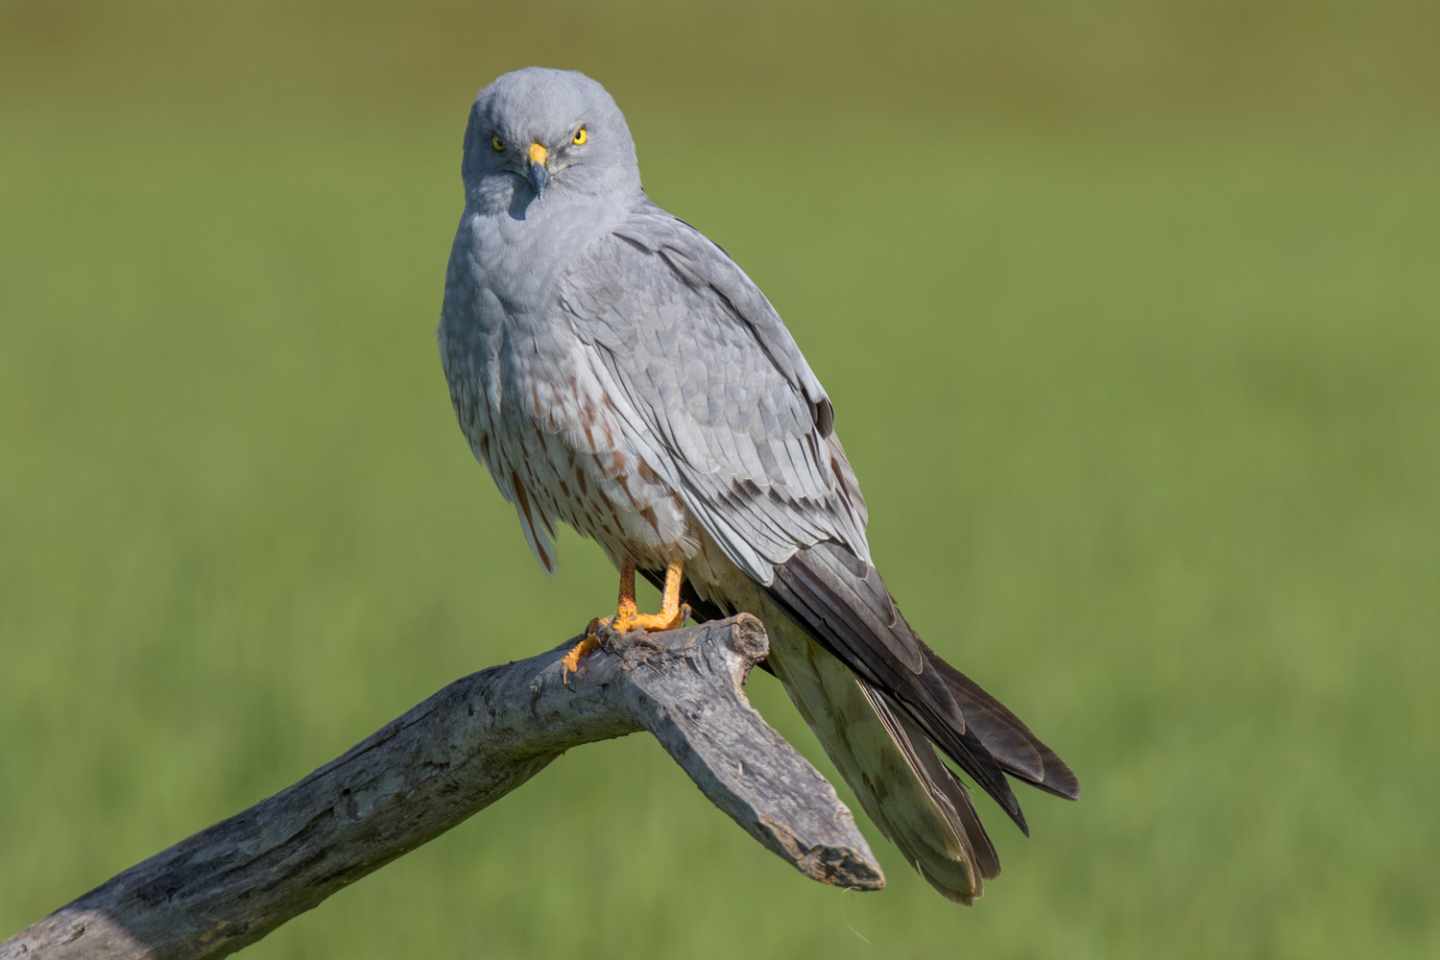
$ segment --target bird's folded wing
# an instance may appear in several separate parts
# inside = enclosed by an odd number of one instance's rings
[[[690,226],[648,203],[595,244],[560,279],[559,304],[581,341],[593,348],[584,357],[646,464],[667,481],[730,559],[749,575],[768,586],[775,567],[808,545],[827,540],[842,542],[857,555],[868,558],[865,505],[845,454],[833,434],[833,407],[793,339],[761,291],[722,250]]]
[[[1026,823],[1004,772],[1067,796],[1074,776],[1004,708],[955,671],[946,671],[904,620],[868,555],[865,505],[836,435],[829,401],[769,302],[727,255],[690,226],[648,205],[589,249],[560,282],[560,303],[578,338],[590,348],[581,359],[602,386],[631,446],[671,487],[733,563],[760,584],[823,645],[861,678],[893,698],[914,724],[996,800],[1023,830]]]

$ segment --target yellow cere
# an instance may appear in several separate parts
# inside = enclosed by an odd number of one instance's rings
[[[532,143],[529,148],[529,158],[532,163],[538,165],[544,165],[548,158],[548,149],[539,143]]]

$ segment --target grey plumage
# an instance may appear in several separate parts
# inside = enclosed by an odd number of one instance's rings
[[[515,510],[528,543],[546,570],[555,568],[555,527],[560,520],[597,541],[617,565],[631,561],[652,578],[678,560],[685,563],[686,589],[702,612],[748,610],[764,617],[773,634],[771,665],[872,817],[941,893],[967,903],[1000,865],[964,788],[935,753],[933,742],[1025,828],[1006,773],[1062,796],[1079,795],[1074,774],[1004,707],[938,658],[909,628],[871,562],[865,501],[837,435],[832,403],[768,299],[722,249],[644,196],[630,133],[618,108],[600,85],[580,74],[533,68],[505,75],[480,92],[468,120],[461,167],[467,200],[452,249],[439,334],[442,359],[461,428]]]

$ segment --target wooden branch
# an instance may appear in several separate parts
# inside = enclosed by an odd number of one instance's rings
[[[834,885],[869,890],[885,885],[880,868],[833,787],[753,710],[740,689],[749,671],[769,650],[760,621],[743,615],[663,634],[612,636],[563,685],[560,660],[570,642],[533,658],[488,669],[451,684],[296,784],[132,867],[0,945],[0,960],[51,958],[195,958],[224,956],[254,942],[331,894],[448,830],[516,788],[570,747],[648,729],[707,797],[757,840],[811,878]]]

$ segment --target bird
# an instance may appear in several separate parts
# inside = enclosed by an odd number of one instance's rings
[[[559,524],[597,542],[620,574],[614,614],[596,622],[565,658],[565,671],[582,675],[602,622],[618,633],[671,630],[685,622],[749,612],[763,621],[771,640],[766,663],[876,825],[938,893],[956,903],[971,904],[1001,866],[964,778],[989,795],[1026,836],[1029,828],[1008,779],[1076,800],[1080,785],[1073,771],[1013,713],[926,645],[903,616],[873,560],[867,539],[868,507],[837,432],[834,404],[770,301],[719,244],[647,198],[626,117],[603,85],[580,72],[529,66],[503,74],[479,91],[469,109],[461,154],[464,205],[449,256],[437,340],[453,408],[470,448],[514,509],[525,540],[544,571],[554,571]],[[637,573],[660,587],[660,611],[640,612],[636,599]]]

